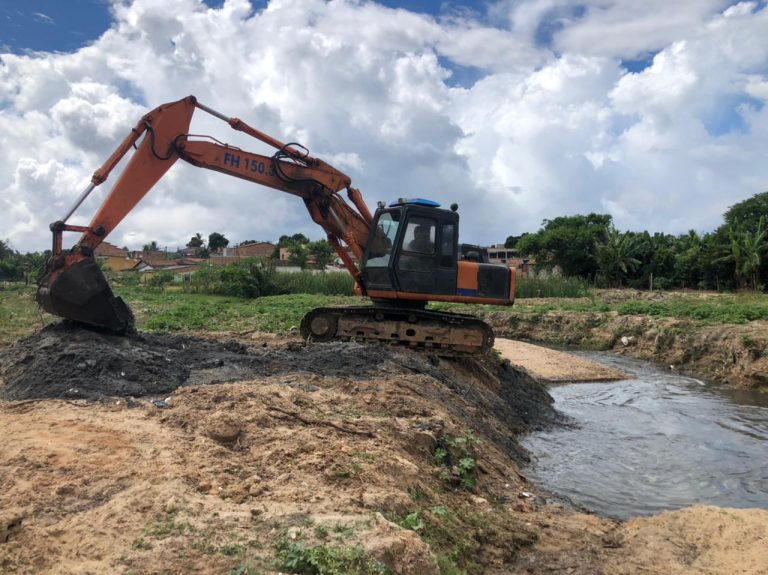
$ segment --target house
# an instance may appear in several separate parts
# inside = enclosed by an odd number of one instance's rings
[[[508,261],[519,257],[518,251],[515,249],[505,247],[504,244],[496,244],[486,248],[488,249],[489,261],[492,263],[507,263]]]
[[[224,247],[212,252],[211,253],[211,258],[230,257],[244,258],[251,257],[260,257],[271,258],[275,249],[275,245],[269,242],[247,242],[231,247]]]
[[[517,249],[507,248],[502,244],[495,244],[487,248],[490,263],[500,264],[504,264],[511,268],[517,269],[523,275],[528,275],[532,267],[535,263],[531,258],[525,257],[521,257]]]
[[[145,252],[132,269],[133,271],[144,272],[149,272],[161,270],[168,270],[177,273],[192,271],[202,262],[207,260],[195,258],[186,258],[182,257],[174,258],[165,258],[167,257],[158,258]]]
[[[237,246],[231,248],[223,247],[221,254],[223,256],[236,256],[240,258],[253,257],[262,257],[271,258],[272,254],[274,253],[275,245],[269,242],[251,242],[247,243],[243,243]]]
[[[108,242],[104,241],[95,248],[94,253],[97,260],[101,263],[104,268],[114,271],[124,271],[132,269],[136,265],[138,261],[130,256],[130,252],[124,248],[120,248]]]

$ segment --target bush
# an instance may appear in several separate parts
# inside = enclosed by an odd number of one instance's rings
[[[515,291],[516,298],[557,297],[568,297],[572,298],[585,297],[590,296],[591,288],[588,282],[580,278],[574,277],[563,277],[555,276],[543,279],[531,278],[523,276],[517,278],[516,293]]]
[[[152,272],[147,281],[147,286],[151,288],[163,289],[166,286],[171,284],[174,280],[174,276],[172,272],[168,270],[160,270],[162,271]]]
[[[297,273],[276,273],[275,282],[280,294],[295,294],[299,293],[310,294],[339,295],[353,295],[354,279],[347,272],[329,272],[313,273],[309,271],[304,271]]]
[[[136,272],[127,271],[129,272],[119,272],[113,275],[112,279],[112,283],[121,287],[138,287],[141,283],[141,273]]]
[[[244,260],[221,266],[205,263],[192,275],[191,286],[192,290],[200,293],[226,295],[250,298],[272,295],[299,294],[352,295],[354,282],[349,274],[334,272],[313,273],[309,271],[294,273],[276,272],[270,261],[262,258],[249,258]]]
[[[278,292],[274,282],[275,271],[269,260],[261,258],[248,258],[243,260],[221,266],[208,263],[201,264],[198,270],[192,274],[191,285],[193,290],[209,294],[227,295],[250,298],[258,297],[266,295],[274,295]]]

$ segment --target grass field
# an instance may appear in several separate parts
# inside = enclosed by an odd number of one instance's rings
[[[285,332],[298,327],[304,314],[315,306],[366,305],[367,299],[350,296],[339,296],[296,294],[247,299],[235,297],[152,290],[140,287],[124,287],[117,290],[135,313],[138,329],[149,331],[261,331],[275,333]],[[703,325],[726,323],[743,323],[754,320],[768,320],[768,294],[704,294],[696,292],[653,294],[628,290],[593,291],[589,297],[571,298],[540,298],[518,299],[513,307],[447,304],[431,304],[430,308],[473,313],[479,316],[494,312],[522,315],[552,312],[597,312],[691,319]],[[12,285],[0,289],[0,342],[10,342],[30,333],[55,320],[53,316],[40,313],[34,301],[34,286]]]

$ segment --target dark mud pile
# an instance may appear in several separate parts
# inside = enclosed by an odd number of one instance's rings
[[[161,397],[184,385],[209,384],[292,373],[292,385],[312,386],[311,379],[301,383],[301,373],[359,380],[362,388],[375,376],[407,378],[415,374],[428,376],[440,383],[445,392],[434,393],[434,386],[414,387],[414,393],[426,394],[495,436],[515,451],[510,435],[536,428],[559,420],[550,397],[541,384],[527,374],[486,356],[481,358],[445,359],[396,347],[342,342],[305,345],[299,342],[269,347],[247,347],[238,341],[220,341],[166,334],[137,334],[130,336],[116,336],[62,322],[48,327],[0,351],[0,375],[6,383],[0,389],[0,397],[9,400],[60,398],[93,400],[108,397]],[[451,401],[457,394],[465,401]]]

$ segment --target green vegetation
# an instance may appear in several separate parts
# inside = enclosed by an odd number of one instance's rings
[[[242,562],[237,565],[228,571],[227,575],[260,575],[264,572],[245,562]]]
[[[400,527],[417,532],[421,531],[425,528],[425,524],[423,520],[420,515],[420,511],[416,511],[406,515],[406,516],[396,522]]]
[[[351,296],[335,296],[319,294],[300,294],[269,296],[251,299],[183,292],[175,288],[160,291],[141,286],[122,285],[115,288],[116,293],[124,298],[133,311],[140,330],[175,331],[260,331],[274,333],[285,333],[298,327],[304,315],[315,307],[332,306],[365,305],[367,300]],[[768,294],[720,294],[676,293],[653,299],[636,299],[633,292],[609,292],[593,291],[587,297],[536,299],[518,299],[513,307],[450,304],[440,303],[430,304],[430,309],[447,310],[474,314],[480,317],[502,314],[514,318],[530,318],[550,312],[565,312],[630,315],[645,315],[662,318],[676,318],[693,320],[702,325],[768,320]],[[21,284],[11,284],[0,289],[0,342],[10,342],[29,334],[55,319],[39,312],[34,299],[35,287]]]
[[[535,530],[518,522],[502,508],[471,511],[457,507],[450,509],[442,505],[428,505],[426,500],[434,498],[436,494],[422,493],[418,498],[421,504],[418,508],[401,516],[387,514],[389,519],[404,528],[414,531],[430,548],[435,555],[441,575],[466,575],[483,571],[478,562],[479,551],[490,542],[497,544],[502,543],[510,556],[515,554],[520,548],[534,544],[539,536]],[[476,443],[472,435],[464,435],[472,443]]]
[[[658,301],[645,301],[641,300],[624,302],[616,306],[616,311],[621,315],[646,315],[658,317],[671,317],[695,319],[707,324],[720,323],[729,323],[740,324],[755,320],[768,319],[768,297],[742,297],[722,301],[715,304],[710,301],[693,302],[681,300]]]
[[[593,214],[562,217],[544,221],[540,230],[517,237],[509,236],[506,245],[534,258],[538,266],[546,268],[558,266],[566,276],[582,277],[601,287],[629,286],[640,289],[673,289],[677,288],[719,290],[749,289],[755,291],[765,290],[768,285],[768,230],[768,192],[764,192],[730,207],[724,215],[724,223],[715,230],[702,235],[694,231],[676,236],[670,234],[628,231],[620,232],[614,228],[610,215]]]
[[[477,463],[476,465],[477,446],[481,443],[470,429],[462,435],[454,437],[444,437],[439,439],[433,455],[436,463],[444,467],[440,477],[450,485],[473,490],[476,484]]]
[[[249,299],[178,292],[153,292],[140,288],[125,288],[118,291],[134,312],[139,329],[165,331],[204,330],[215,331],[261,331],[275,333],[284,333],[297,328],[305,314],[312,308],[329,305],[360,305],[362,300],[350,296],[346,297],[301,294],[274,296]]]
[[[589,296],[592,291],[590,284],[582,278],[553,276],[548,278],[537,278],[521,277],[517,278],[516,293],[516,298],[577,298]]]
[[[185,291],[208,294],[227,295],[249,298],[294,293],[338,295],[352,295],[353,281],[349,274],[336,272],[318,272],[304,271],[297,273],[284,273],[276,272],[270,261],[262,258],[248,258],[225,265],[215,265],[208,263],[201,264],[198,270],[192,274],[190,283],[184,285]]]
[[[42,273],[45,267],[45,263],[50,255],[51,251],[39,252],[34,252],[22,254],[13,249],[9,242],[0,239],[0,281],[27,281],[31,283]]]
[[[480,567],[476,563],[476,548],[477,542],[473,536],[474,519],[457,510],[455,515],[442,506],[434,506],[409,513],[402,517],[390,516],[391,520],[402,527],[416,532],[430,547],[435,554],[441,575],[466,575],[477,571]]]
[[[576,277],[593,277],[595,269],[595,244],[605,234],[611,223],[611,216],[591,213],[585,216],[581,215],[556,218],[552,220],[544,220],[541,230],[535,233],[523,235],[515,246],[520,253],[533,255],[538,262],[545,262],[549,265],[560,267],[564,275]]]
[[[335,258],[335,251],[329,242],[323,239],[315,241],[310,241],[304,234],[298,233],[291,236],[285,235],[280,237],[273,253],[273,259],[278,259],[281,248],[285,248],[288,252],[288,263],[299,266],[302,270],[308,267],[311,263],[318,269],[323,269]]]
[[[185,535],[195,530],[188,522],[183,522],[177,521],[176,513],[158,514],[154,519],[145,525],[143,532],[144,536],[159,539],[177,535]]]
[[[44,325],[44,321],[34,299],[35,287],[20,284],[11,284],[7,286],[0,286],[0,342],[9,342],[25,336]]]
[[[729,323],[739,324],[755,320],[768,320],[768,295],[760,294],[702,294],[695,292],[676,292],[654,299],[635,299],[635,294],[630,291],[620,291],[606,292],[598,290],[590,293],[589,297],[563,299],[551,298],[546,301],[518,299],[513,307],[447,304],[439,303],[431,304],[430,309],[449,310],[475,314],[480,317],[501,313],[513,318],[522,316],[528,318],[550,312],[603,313],[615,313],[619,315],[646,315],[662,318],[692,319],[703,325],[708,325]]]
[[[308,271],[304,271],[297,273],[277,273],[274,282],[278,292],[282,294],[314,294],[337,295],[352,295],[354,284],[352,277],[346,272],[327,272],[315,273]]]
[[[384,575],[389,572],[384,565],[365,557],[361,546],[347,546],[326,544],[318,545],[311,545],[301,539],[291,540],[284,536],[275,543],[275,549],[278,569],[291,573],[305,575]]]

